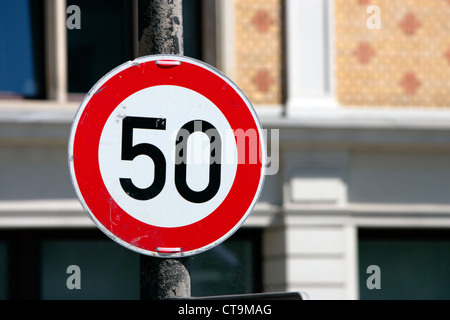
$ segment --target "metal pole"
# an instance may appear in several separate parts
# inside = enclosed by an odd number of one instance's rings
[[[141,300],[165,300],[175,298],[189,298],[191,295],[191,288],[188,258],[176,259],[170,259],[158,258],[141,255],[140,258],[140,296]]]
[[[139,28],[139,56],[155,54],[177,54],[184,55],[183,34],[182,0],[139,0],[138,4]]]
[[[138,16],[139,56],[155,54],[173,54],[184,55],[183,36],[182,0],[138,0]],[[189,266],[188,258],[176,259],[158,258],[142,255],[140,257],[140,292],[141,300],[164,300],[172,298],[185,298],[191,296],[191,290]]]

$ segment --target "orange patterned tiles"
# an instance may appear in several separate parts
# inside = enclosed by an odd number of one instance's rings
[[[358,44],[357,48],[353,51],[353,53],[359,61],[360,63],[365,64],[369,63],[372,58],[375,54],[375,52],[372,47],[368,42],[363,41]]]
[[[335,0],[335,45],[336,89],[338,100],[342,106],[439,107],[450,107],[450,18],[450,0]],[[370,16],[366,10],[371,5],[376,5],[380,8],[382,29],[371,29],[367,27],[366,22]]]
[[[399,26],[403,31],[406,35],[414,35],[417,29],[421,26],[421,22],[418,20],[413,12],[408,12],[399,23]]]
[[[419,88],[420,88],[421,84],[420,80],[416,77],[415,73],[410,71],[411,72],[406,72],[400,82],[400,84],[404,90],[405,93],[409,95],[414,95]]]
[[[448,50],[444,52],[444,56],[450,64],[450,47]]]
[[[267,10],[261,9],[256,12],[252,20],[251,21],[255,26],[258,30],[260,32],[267,32],[271,25],[275,22],[270,15],[270,14]]]
[[[235,36],[235,81],[248,97],[253,104],[260,105],[276,105],[282,103],[282,31],[281,22],[282,8],[281,4],[282,0],[236,0],[234,4]]]

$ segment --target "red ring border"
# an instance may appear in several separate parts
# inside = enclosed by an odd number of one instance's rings
[[[76,186],[88,212],[100,228],[104,232],[114,240],[136,251],[151,255],[159,255],[155,247],[171,248],[180,247],[183,255],[193,254],[216,245],[230,236],[245,219],[259,194],[263,178],[262,143],[259,124],[250,110],[251,106],[225,78],[202,66],[198,63],[188,61],[184,56],[180,65],[168,68],[162,68],[155,63],[157,56],[149,57],[135,61],[124,68],[119,67],[107,74],[93,89],[88,95],[79,110],[72,129],[72,168]],[[256,130],[259,156],[256,163],[238,163],[235,180],[228,194],[220,206],[205,218],[187,226],[168,228],[149,225],[134,218],[117,205],[107,189],[101,176],[98,159],[98,149],[103,128],[109,116],[122,101],[132,94],[143,89],[159,85],[172,85],[191,89],[206,97],[218,107],[227,119],[232,129]],[[238,154],[247,151],[238,149]],[[176,61],[176,57],[170,58]]]

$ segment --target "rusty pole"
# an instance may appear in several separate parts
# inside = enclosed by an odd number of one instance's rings
[[[139,56],[158,54],[173,54],[184,55],[183,36],[182,0],[138,0],[138,16]],[[174,298],[181,298],[190,297],[191,291],[189,264],[188,258],[175,259],[169,258],[159,258],[142,255],[140,257],[140,292],[141,300],[164,300]]]

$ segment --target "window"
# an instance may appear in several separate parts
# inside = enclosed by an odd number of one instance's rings
[[[68,68],[68,91],[71,93],[86,93],[105,74],[117,66],[133,58],[132,1],[126,0],[98,0],[94,1],[84,0],[68,0],[67,5],[77,5],[80,9],[81,24],[81,29],[67,29],[67,36]]]
[[[14,1],[4,1],[0,2],[0,46],[3,50],[0,50],[0,98],[42,98],[45,90],[44,85],[44,64],[43,47],[44,43],[43,38],[44,34],[43,25],[43,1],[19,0]]]
[[[128,0],[98,0],[94,1],[86,0],[68,0],[67,5],[77,5],[81,12],[81,29],[67,30],[68,74],[68,92],[73,93],[85,93],[103,76],[114,68],[125,62],[133,59],[136,55],[134,47],[137,40],[133,29],[135,16],[133,12],[135,8],[133,2]],[[202,27],[202,13],[201,0],[183,1],[184,37],[185,55],[200,59],[202,55],[202,39],[201,35]]]
[[[1,1],[0,6],[0,47],[4,50],[0,50],[0,99],[25,98],[53,100],[64,103],[68,100],[79,100],[105,74],[119,65],[137,56],[137,0],[98,0],[94,1],[84,0],[51,1],[37,0],[18,0],[16,1]],[[185,55],[201,59],[203,54],[203,6],[201,0],[185,1],[183,6]],[[70,29],[66,27],[66,20],[74,13],[66,10],[71,5],[77,5],[80,9],[80,29]]]
[[[25,299],[88,300],[117,299],[139,300],[139,254],[120,246],[105,236],[101,231],[96,229],[74,230],[0,230],[0,299]],[[191,296],[200,296],[259,292],[261,288],[261,233],[259,229],[241,229],[221,245],[201,254],[190,257],[191,273]],[[72,265],[80,267],[80,279],[81,289],[68,289],[66,283],[72,272],[67,273],[67,268]]]
[[[80,239],[72,238],[63,239],[59,237],[43,239],[41,246],[40,283],[41,281],[40,299],[46,300],[107,299],[139,299],[139,255],[107,239],[95,238]],[[81,289],[68,289],[66,282],[73,271],[65,272],[70,265],[77,265],[80,269],[79,281]]]
[[[390,299],[401,300],[406,300],[418,299],[423,300],[450,299],[450,274],[448,270],[450,263],[450,229],[360,229],[359,234],[359,257],[360,299],[367,300],[371,299],[382,300]],[[366,284],[367,280],[373,273],[367,273],[367,268],[372,265],[380,267],[380,279],[381,289],[369,289]]]
[[[202,29],[203,25],[202,16],[202,0],[191,0],[189,1],[183,1],[183,20],[184,54],[186,56],[192,57],[203,61],[203,45]]]
[[[7,250],[7,246],[5,242],[1,241],[0,242],[0,300],[2,300],[7,299],[8,295],[8,279],[7,274],[8,276],[7,261],[8,263],[7,254],[8,254]]]
[[[260,240],[262,235],[259,229],[240,229],[237,233],[220,245],[208,251],[190,258],[191,272],[191,286],[192,296],[206,296],[236,294],[251,293],[261,292],[262,288],[262,269],[261,245]]]

